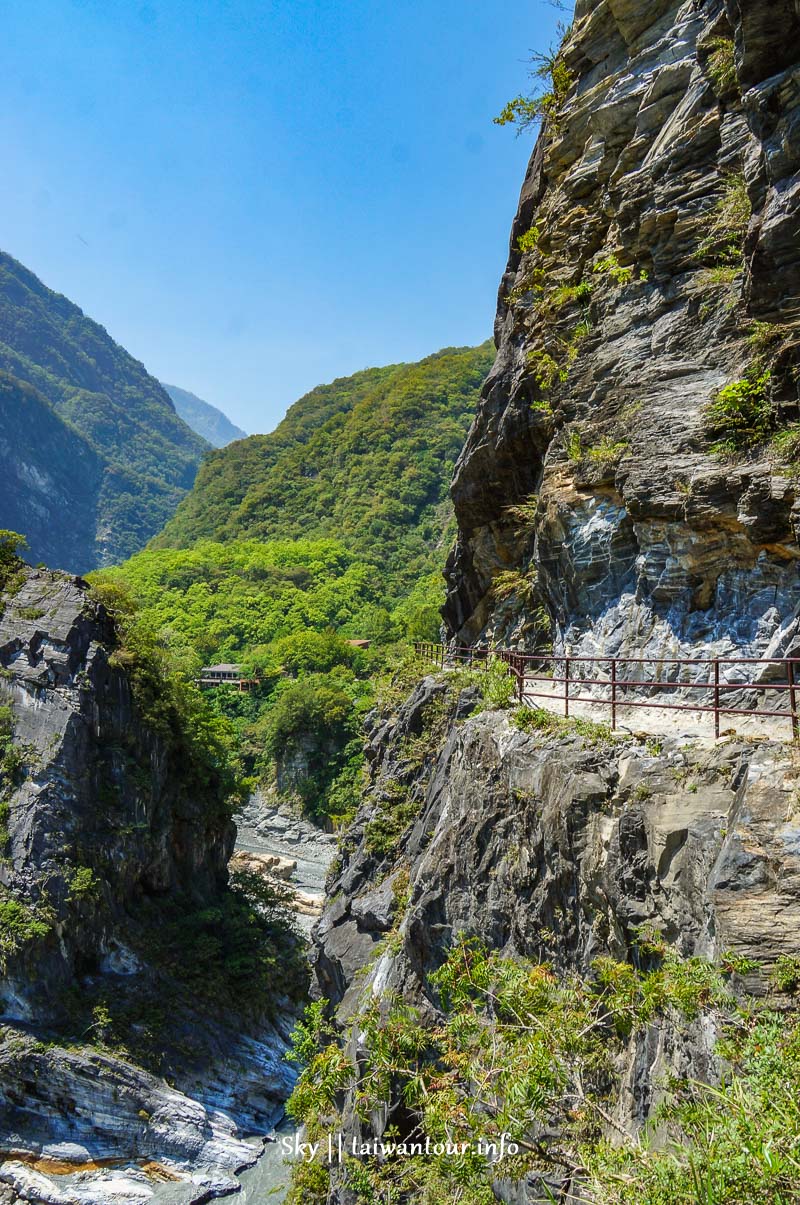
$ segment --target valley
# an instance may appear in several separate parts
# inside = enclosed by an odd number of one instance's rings
[[[248,436],[183,390],[184,422],[161,385],[102,329],[5,254],[0,267],[0,651],[0,1205],[198,1205],[213,1198],[292,1205],[549,1205],[790,1205],[800,1169],[800,773],[794,674],[800,663],[800,62],[800,7],[793,1],[580,0],[557,48],[532,60],[530,93],[510,100],[496,120],[536,131],[498,294],[494,341],[360,371],[314,388],[291,405],[273,433]],[[279,1137],[298,1134],[308,1156],[284,1166]],[[681,710],[654,713],[668,683]],[[229,683],[208,677],[213,665],[231,666]],[[728,729],[720,699],[741,710]]]

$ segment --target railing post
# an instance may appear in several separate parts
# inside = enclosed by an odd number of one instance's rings
[[[720,694],[719,665],[718,659],[714,659],[714,709],[715,731],[715,739],[718,739],[720,734],[720,720],[719,716]]]
[[[793,740],[797,740],[800,734],[798,724],[798,717],[796,701],[796,694],[794,668],[794,663],[793,659],[787,659],[787,674],[789,685],[790,705]]]
[[[565,655],[564,690],[564,713],[565,717],[569,717],[569,693],[570,671],[570,659],[568,655]]]
[[[611,700],[612,722],[612,730],[616,729],[616,713],[617,689],[616,658],[611,658]]]

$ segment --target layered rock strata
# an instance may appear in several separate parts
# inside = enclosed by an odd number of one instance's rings
[[[777,448],[769,432],[789,430],[798,417],[798,324],[800,320],[800,17],[795,3],[652,0],[577,0],[574,26],[560,54],[571,84],[533,152],[512,231],[510,257],[500,288],[495,333],[498,351],[451,487],[460,531],[448,568],[447,626],[461,642],[487,637],[529,649],[552,636],[557,651],[592,654],[783,656],[798,650],[798,500],[791,433]],[[711,450],[721,442],[706,411],[723,387],[756,380],[762,435],[745,435],[732,456]],[[498,573],[520,574],[518,592],[497,591]]]

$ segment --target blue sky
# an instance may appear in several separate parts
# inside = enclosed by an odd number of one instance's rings
[[[477,343],[491,334],[496,292],[507,253],[508,233],[532,140],[490,121],[507,99],[526,87],[528,53],[554,41],[558,12],[543,0],[512,3],[505,0],[348,0],[247,0],[28,0],[6,8],[0,55],[0,110],[4,185],[0,199],[0,246],[80,305],[156,375],[211,400],[248,431],[270,431],[293,401],[312,386],[370,365],[416,359],[445,345]]]

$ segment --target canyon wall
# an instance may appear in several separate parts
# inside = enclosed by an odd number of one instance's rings
[[[667,0],[580,2],[560,59],[569,71],[569,86],[532,155],[512,230],[510,258],[500,287],[495,334],[498,351],[451,487],[460,531],[448,568],[447,626],[462,643],[486,637],[527,649],[542,644],[542,627],[531,620],[531,594],[548,614],[556,652],[660,655],[783,655],[797,651],[798,519],[794,423],[799,418],[797,373],[800,308],[800,17],[796,3],[672,2]],[[722,388],[732,384],[733,423],[764,426],[724,445],[707,412]],[[497,574],[518,572],[522,591],[498,601]],[[739,404],[752,381],[754,405]]]

